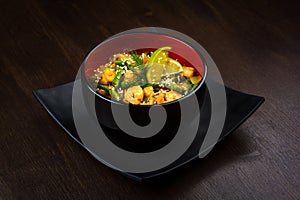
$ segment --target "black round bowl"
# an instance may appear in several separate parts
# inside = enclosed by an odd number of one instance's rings
[[[187,42],[177,36],[176,31],[172,34],[163,32],[166,29],[155,29],[155,31],[128,31],[109,38],[101,43],[91,50],[84,60],[81,69],[82,90],[84,95],[84,101],[91,115],[94,115],[106,133],[108,138],[117,145],[125,149],[136,152],[149,152],[160,148],[170,142],[177,132],[179,126],[182,122],[181,117],[181,110],[183,105],[189,105],[190,107],[197,106],[201,107],[205,92],[204,82],[206,77],[207,67],[203,56]],[[134,105],[112,100],[97,93],[94,86],[89,82],[89,77],[93,75],[96,68],[108,62],[109,58],[113,55],[117,53],[140,49],[156,49],[164,46],[170,46],[171,48],[169,56],[188,66],[193,66],[196,70],[203,78],[197,88],[187,95],[177,100],[163,104],[147,106],[143,105]],[[131,119],[139,126],[145,126],[150,123],[149,111],[151,107],[162,106],[165,110],[167,115],[165,124],[161,130],[156,134],[150,137],[145,138],[141,132],[141,137],[136,137],[126,134],[117,124],[114,118],[112,110],[112,105],[117,110],[129,109]],[[198,105],[190,105],[190,101],[193,95],[196,95]],[[194,113],[187,121],[191,121],[198,115]]]

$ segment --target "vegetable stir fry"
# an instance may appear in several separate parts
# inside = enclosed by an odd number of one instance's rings
[[[90,76],[90,81],[96,88],[96,92],[104,96],[114,100],[137,105],[147,105],[160,104],[170,102],[180,98],[186,95],[195,89],[203,78],[196,71],[194,67],[188,66],[184,66],[178,61],[168,56],[171,47],[162,47],[152,52],[144,52],[139,54],[135,51],[131,51],[128,53],[121,53],[113,55],[113,58],[107,63],[96,69],[94,76]]]

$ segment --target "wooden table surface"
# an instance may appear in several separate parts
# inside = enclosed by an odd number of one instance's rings
[[[0,101],[1,105],[0,114],[0,199],[281,199],[300,199],[300,158],[299,154],[300,98],[300,6],[292,1],[272,1],[262,0],[245,1],[241,0],[227,1],[198,1],[194,0],[168,1],[102,1],[64,0],[45,1],[31,0],[25,1],[1,0],[0,5]],[[194,162],[182,168],[167,178],[155,183],[138,183],[119,174],[100,163],[77,144],[54,122],[32,95],[32,90],[39,88],[47,88],[62,84],[73,80],[86,53],[93,47],[110,36],[129,29],[146,26],[154,26],[174,29],[188,35],[198,41],[210,54],[218,66],[226,85],[244,92],[264,96],[266,100],[262,107],[228,138],[214,149],[205,159]]]

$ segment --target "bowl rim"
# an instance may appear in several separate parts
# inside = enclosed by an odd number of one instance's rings
[[[81,65],[81,81],[83,78],[85,86],[95,95],[105,101],[118,105],[140,107],[147,108],[154,106],[165,106],[178,103],[188,98],[193,95],[201,88],[205,81],[207,76],[208,70],[207,62],[206,61],[203,55],[192,46],[189,42],[182,40],[182,39],[170,34],[158,32],[149,32],[145,31],[143,32],[134,32],[128,33],[125,31],[109,37],[100,43],[94,46],[86,55]],[[203,64],[203,68],[204,68],[202,79],[198,86],[191,92],[184,96],[178,99],[168,102],[160,104],[146,105],[136,105],[119,101],[113,100],[107,97],[101,96],[103,95],[98,94],[92,86],[89,80],[87,79],[85,71],[86,63],[87,60],[90,56],[97,48],[106,43],[116,38],[118,38],[130,35],[134,35],[135,34],[137,35],[142,34],[153,34],[170,37],[170,38],[178,40],[183,43],[183,44],[188,46],[194,51],[195,51],[200,58]]]

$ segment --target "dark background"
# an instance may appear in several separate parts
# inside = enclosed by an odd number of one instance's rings
[[[300,7],[296,1],[237,0],[229,1],[199,1],[193,0],[174,1],[168,0],[128,1],[114,0],[106,1],[63,0],[49,1],[27,0],[22,1],[0,0],[0,7],[0,112],[0,199],[172,199],[300,199],[299,151],[300,99],[300,19],[299,15]],[[218,66],[226,85],[244,92],[264,96],[266,100],[262,107],[233,134],[215,148],[205,159],[189,164],[162,181],[153,183],[137,183],[117,173],[100,163],[77,144],[54,122],[32,95],[32,89],[56,86],[73,80],[86,53],[93,47],[110,36],[129,29],[143,26],[154,26],[171,28],[189,35],[206,48]]]

